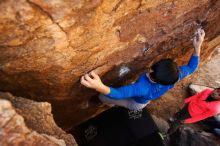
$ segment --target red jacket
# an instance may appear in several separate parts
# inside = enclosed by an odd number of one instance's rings
[[[188,103],[188,109],[189,113],[191,116],[192,117],[187,119],[183,122],[186,123],[192,123],[205,119],[209,117],[215,116],[216,114],[220,113],[220,100],[212,101],[211,102],[205,101],[210,94],[212,94],[213,90],[211,89],[206,89],[201,92],[197,94],[186,99],[185,98],[185,103]]]

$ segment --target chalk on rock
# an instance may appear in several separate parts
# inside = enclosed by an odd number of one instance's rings
[[[121,66],[120,70],[119,71],[119,77],[122,77],[129,73],[131,71],[129,67],[125,66]]]

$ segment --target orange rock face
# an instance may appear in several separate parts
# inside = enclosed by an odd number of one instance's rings
[[[0,136],[1,142],[0,140],[0,145],[3,146],[10,146],[8,145],[15,146],[41,146],[66,146],[65,142],[62,140],[57,139],[54,137],[44,134],[40,134],[27,128],[24,122],[24,120],[21,116],[17,114],[11,105],[9,101],[0,99],[0,130],[1,128]]]
[[[90,104],[90,99],[98,93],[80,86],[79,77],[89,71],[94,70],[103,77],[102,78],[107,85],[118,85],[133,75],[139,74],[154,61],[167,57],[173,58],[180,64],[186,63],[192,52],[192,46],[191,39],[196,28],[203,26],[206,32],[206,43],[203,48],[201,57],[203,63],[220,42],[219,34],[220,32],[220,0],[172,0],[161,1],[157,0],[153,1],[143,0],[130,1],[120,0],[93,0],[89,1],[83,0],[67,0],[63,1],[59,0],[1,0],[0,6],[0,90],[13,92],[13,94],[40,101],[47,101],[52,103],[55,118],[59,125],[67,129],[70,128],[81,120],[95,113],[97,109]]]
[[[67,146],[77,146],[75,140],[71,134],[67,134],[67,133],[57,126],[53,118],[53,116],[51,112],[51,106],[49,103],[45,102],[35,102],[35,101],[20,97],[16,97],[9,93],[6,93],[0,92],[0,101],[2,100],[6,100],[11,103],[12,107],[6,107],[8,108],[14,112],[15,109],[16,113],[15,114],[20,116],[23,121],[23,118],[25,122],[20,125],[22,128],[27,126],[27,128],[39,133],[42,134],[50,136],[56,139],[60,139],[64,141]],[[2,112],[3,116],[0,113],[0,118],[4,119],[2,120],[4,121],[5,120],[3,115],[5,114],[7,113],[7,109],[5,113],[4,109]],[[9,118],[13,119],[13,117],[8,117],[5,119]],[[23,134],[22,132],[20,133],[18,131],[18,134]],[[6,132],[4,133],[9,134],[7,130]],[[7,136],[3,138],[7,139]],[[13,128],[13,126],[9,128]],[[9,136],[8,139],[10,139]],[[1,106],[1,101],[0,104]]]

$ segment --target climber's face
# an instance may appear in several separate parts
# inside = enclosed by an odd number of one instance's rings
[[[216,88],[218,89],[215,89],[211,95],[212,98],[218,100],[220,100],[220,88]]]

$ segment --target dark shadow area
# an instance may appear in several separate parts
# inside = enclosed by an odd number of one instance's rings
[[[85,122],[77,126],[73,129],[69,131],[72,135],[73,134],[79,146],[147,146],[164,146],[163,141],[158,133],[159,131],[153,120],[147,110],[145,109],[137,111],[133,111],[120,107],[114,107]]]

